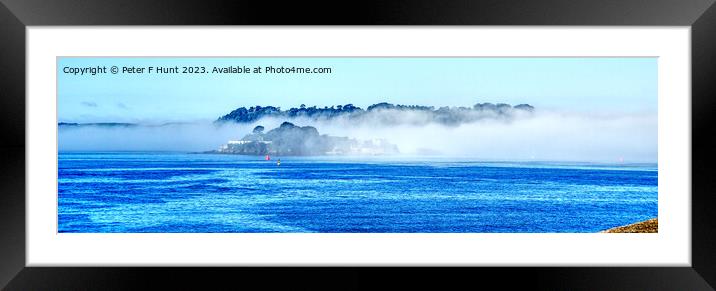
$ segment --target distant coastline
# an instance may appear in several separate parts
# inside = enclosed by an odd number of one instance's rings
[[[361,141],[351,138],[330,136],[325,134],[321,135],[315,127],[309,126],[297,126],[289,122],[283,122],[280,126],[265,133],[263,126],[256,126],[253,131],[239,140],[232,140],[215,151],[209,151],[204,153],[234,154],[245,155],[267,155],[302,156],[333,155],[382,155],[399,153],[397,146],[380,139]]]
[[[281,119],[288,119],[303,118],[313,120],[331,120],[339,118],[344,118],[356,122],[362,122],[371,121],[391,125],[407,123],[424,124],[432,122],[445,125],[457,125],[472,122],[483,119],[502,119],[509,120],[518,115],[534,113],[535,108],[528,104],[519,104],[514,106],[503,103],[478,103],[468,107],[453,107],[445,106],[437,108],[433,106],[390,104],[386,102],[371,105],[364,109],[350,104],[327,107],[307,106],[301,103],[300,107],[283,110],[279,107],[271,106],[264,106],[240,107],[217,119],[216,123],[232,122],[237,123],[253,123],[265,117],[271,117]]]
[[[219,125],[226,123],[251,124],[258,122],[264,118],[274,118],[288,120],[301,119],[305,120],[326,121],[343,118],[355,123],[362,122],[371,122],[386,125],[394,125],[408,123],[418,125],[433,123],[445,125],[458,125],[485,119],[511,120],[519,115],[531,115],[536,108],[528,104],[519,104],[514,106],[503,103],[478,103],[471,106],[450,107],[446,106],[436,108],[432,106],[392,104],[385,102],[370,105],[365,110],[352,104],[320,107],[301,104],[299,108],[292,108],[285,110],[275,106],[262,106],[240,107],[216,119],[213,123]],[[57,123],[59,128],[102,127],[107,128],[148,126],[157,127],[185,124],[185,122],[169,122],[158,124],[149,124],[126,122],[85,122],[85,123],[61,121]]]

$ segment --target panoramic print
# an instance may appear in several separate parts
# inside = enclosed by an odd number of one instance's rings
[[[341,57],[61,57],[57,59],[58,233],[569,233],[658,232],[657,58]]]

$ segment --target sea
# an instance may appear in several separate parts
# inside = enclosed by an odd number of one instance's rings
[[[616,164],[484,161],[454,158],[400,157],[280,157],[249,156],[169,152],[60,152],[58,156],[58,233],[301,233],[306,232],[329,233],[591,233],[656,217],[658,213],[658,168],[656,164]]]

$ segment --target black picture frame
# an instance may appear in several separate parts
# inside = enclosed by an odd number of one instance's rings
[[[398,285],[458,287],[465,283],[480,287],[492,282],[507,287],[521,286],[530,288],[569,289],[713,290],[716,285],[716,219],[714,191],[716,182],[711,176],[716,141],[712,113],[716,107],[716,9],[713,0],[599,0],[553,0],[531,1],[510,0],[472,1],[468,0],[448,1],[411,0],[389,1],[332,1],[276,3],[271,1],[219,1],[119,0],[99,1],[77,0],[0,0],[0,154],[0,285],[9,290],[135,289],[139,287],[164,288],[174,285],[186,289],[204,289],[221,286],[240,287],[256,283],[262,286],[315,287],[322,285],[338,288]],[[411,268],[404,269],[347,267],[333,268],[109,268],[25,267],[25,145],[25,78],[26,26],[54,26],[81,25],[547,25],[592,26],[615,25],[642,26],[691,26],[692,90],[692,169],[692,267],[608,267]]]

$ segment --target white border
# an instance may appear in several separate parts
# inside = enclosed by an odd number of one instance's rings
[[[690,84],[690,27],[684,27],[427,27],[200,27],[27,27],[27,266],[266,265],[429,265],[626,266],[687,266],[691,265]],[[655,56],[659,57],[659,137],[659,234],[56,234],[56,181],[56,56]]]

